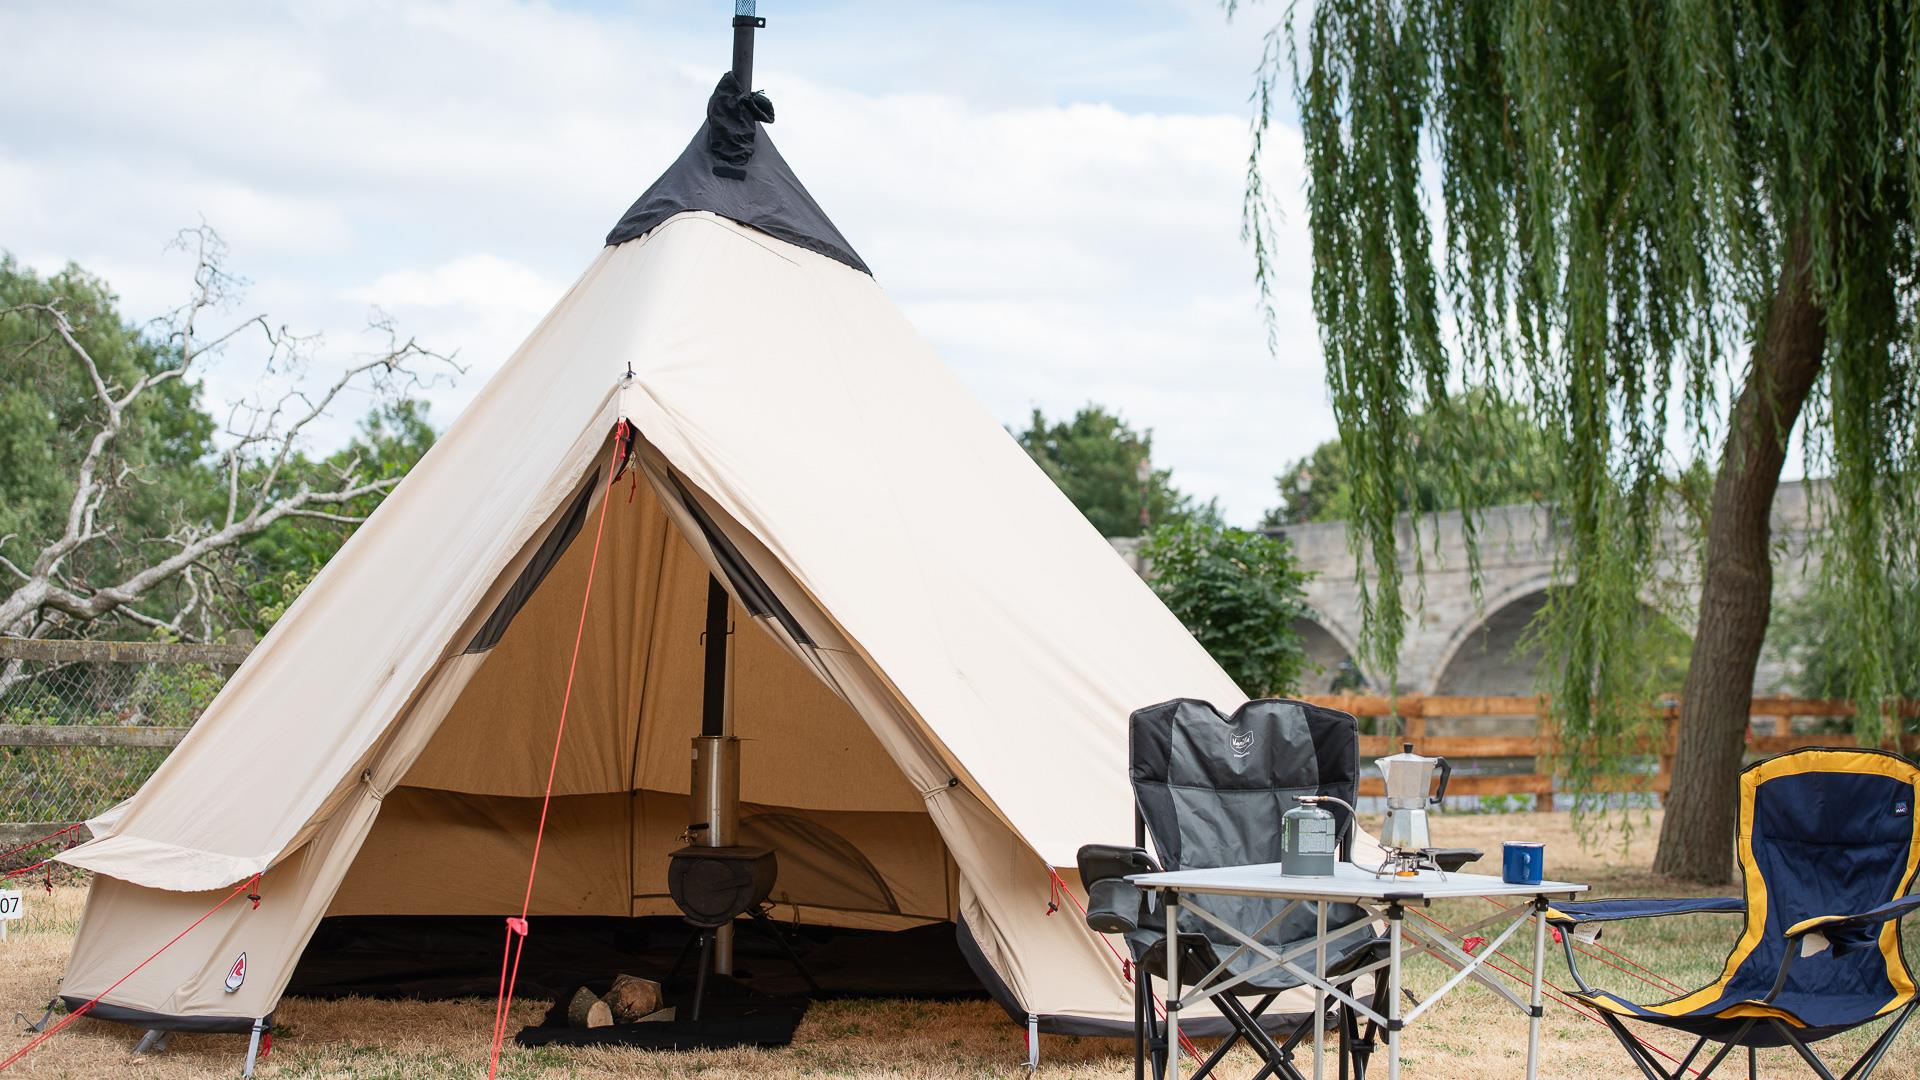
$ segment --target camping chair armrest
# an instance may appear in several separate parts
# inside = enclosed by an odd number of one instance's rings
[[[1086,922],[1096,932],[1110,934],[1128,934],[1137,929],[1146,913],[1146,894],[1126,879],[1130,875],[1158,872],[1160,867],[1148,852],[1140,847],[1091,844],[1078,849],[1076,860],[1082,883],[1088,898]]]
[[[1710,898],[1630,898],[1554,904],[1547,909],[1547,918],[1551,924],[1562,928],[1594,923],[1697,913],[1743,914],[1747,907],[1741,897],[1714,897]]]
[[[1592,993],[1595,989],[1584,980],[1578,966],[1577,955],[1573,945],[1576,927],[1607,922],[1695,913],[1745,913],[1745,899],[1734,897],[1710,898],[1625,898],[1549,905],[1546,913],[1549,923],[1558,928],[1570,974],[1583,993]],[[1591,937],[1596,939],[1601,931],[1595,925]]]
[[[1852,948],[1870,944],[1878,935],[1880,925],[1920,910],[1920,894],[1903,897],[1864,912],[1848,915],[1825,915],[1799,921],[1786,930],[1785,935],[1789,941],[1799,940],[1810,934],[1819,933],[1834,945],[1837,954]]]

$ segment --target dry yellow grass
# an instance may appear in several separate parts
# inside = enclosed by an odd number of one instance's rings
[[[508,1049],[501,1075],[518,1078],[673,1077],[737,1078],[882,1077],[934,1080],[1019,1075],[1024,1057],[1023,1033],[992,1003],[824,1002],[811,1009],[792,1046],[781,1050],[662,1054],[620,1049]],[[276,1046],[258,1074],[264,1078],[469,1077],[484,1075],[492,1001],[401,1003],[288,999],[281,1008]],[[1404,1040],[1405,1076],[1421,1080],[1518,1077],[1524,1061],[1525,1018],[1485,990],[1468,984],[1412,1027]],[[8,1077],[37,1078],[135,1075],[163,1079],[236,1075],[244,1045],[240,1036],[177,1035],[159,1056],[131,1056],[138,1031],[83,1018],[8,1072]],[[1652,879],[1646,871],[1658,818],[1646,822],[1629,845],[1582,849],[1564,815],[1450,815],[1435,824],[1443,843],[1484,847],[1494,857],[1501,839],[1545,840],[1552,876],[1592,882],[1598,895],[1687,892]],[[57,981],[79,913],[82,890],[71,886],[30,897],[28,917],[0,950],[0,1017],[36,1017]],[[1691,916],[1626,925],[1607,936],[1609,946],[1691,988],[1717,974],[1738,922],[1721,916]],[[1550,1004],[1543,1032],[1543,1078],[1626,1077],[1632,1069],[1603,1027]],[[1043,1037],[1042,1074],[1073,1079],[1132,1075],[1126,1040]],[[1920,1029],[1903,1036],[1879,1074],[1893,1079],[1920,1076]],[[1589,980],[1646,1001],[1655,991],[1611,967],[1582,963]],[[1482,903],[1438,905],[1430,914],[1452,926],[1493,910]],[[1761,1057],[1762,1076],[1805,1076],[1787,1051],[1768,1051]],[[1410,987],[1420,995],[1440,983],[1445,969],[1430,960],[1412,965]],[[1864,1046],[1872,1031],[1825,1044],[1833,1056]],[[515,1025],[537,1021],[543,1003],[523,1002],[516,1006]],[[26,1041],[15,1026],[0,1042],[0,1056]],[[1244,1056],[1221,1075],[1251,1076],[1253,1059]],[[1571,985],[1557,955],[1548,966],[1549,981]],[[1670,1051],[1682,1045],[1678,1036],[1655,1032],[1653,1041]],[[1909,946],[1920,944],[1920,928],[1908,929]]]

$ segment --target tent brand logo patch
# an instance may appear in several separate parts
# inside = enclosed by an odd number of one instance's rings
[[[1254,740],[1254,735],[1251,731],[1232,734],[1230,739],[1234,755],[1243,758],[1249,756]]]
[[[1910,815],[1910,803],[1906,800],[1896,800],[1893,806],[1893,812],[1895,817],[1905,817]]]
[[[237,992],[244,982],[247,970],[247,954],[243,951],[234,962],[227,973],[224,985],[227,993]]]

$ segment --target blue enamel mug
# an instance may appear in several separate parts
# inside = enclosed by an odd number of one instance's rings
[[[1503,844],[1503,881],[1512,884],[1540,884],[1544,875],[1544,844],[1536,842],[1508,841]]]

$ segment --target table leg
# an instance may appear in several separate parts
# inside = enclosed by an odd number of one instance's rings
[[[1166,1027],[1167,1038],[1166,1055],[1168,1080],[1179,1080],[1181,1048],[1179,1026],[1180,970],[1177,919],[1179,897],[1177,892],[1165,892],[1167,972]]]
[[[1327,996],[1323,987],[1317,984],[1314,989],[1314,1080],[1324,1080],[1325,1013]],[[1326,973],[1327,905],[1325,900],[1315,901],[1316,915],[1316,940],[1314,973],[1318,980],[1324,981]]]
[[[1526,1080],[1534,1080],[1537,1076],[1540,1034],[1543,1006],[1543,995],[1542,984],[1547,932],[1546,903],[1543,898],[1536,898],[1534,904],[1535,938],[1532,969]]]
[[[1400,904],[1394,903],[1388,907],[1389,941],[1387,1024],[1388,1080],[1400,1080],[1400,1057],[1399,1038],[1401,1001],[1402,929],[1404,910]]]

